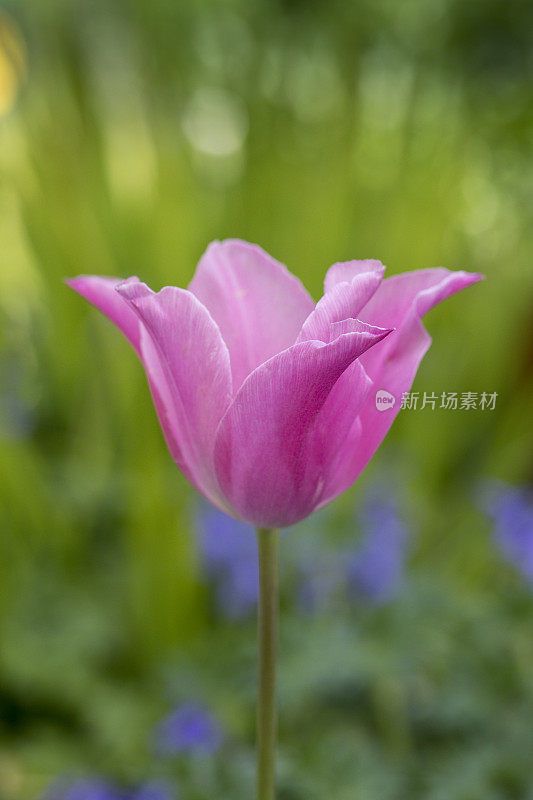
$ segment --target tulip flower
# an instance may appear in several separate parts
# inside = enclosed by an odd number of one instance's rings
[[[431,342],[420,318],[437,303],[479,279],[479,275],[439,268],[401,274],[383,281],[384,265],[373,259],[334,263],[325,276],[325,295],[315,304],[299,280],[260,247],[236,240],[211,243],[201,259],[188,290],[169,286],[156,293],[134,276],[126,280],[86,275],[68,281],[70,286],[96,306],[120,328],[136,350],[145,369],[156,408],[171,455],[192,485],[218,508],[258,528],[260,587],[259,613],[260,661],[258,719],[258,799],[269,800],[274,797],[275,708],[274,701],[278,528],[294,525],[351,487],[387,433],[399,409],[401,395],[410,389],[420,362]],[[385,391],[395,399],[384,411],[376,405],[376,390]]]
[[[316,305],[298,280],[259,247],[236,240],[212,243],[202,258],[188,290],[168,286],[156,293],[135,277],[127,280],[83,275],[67,283],[96,306],[118,326],[134,346],[146,370],[158,415],[172,456],[189,481],[216,507],[261,529],[287,527],[312,514],[352,485],[383,439],[399,409],[401,393],[408,391],[431,340],[419,319],[435,304],[481,277],[477,275],[440,269],[419,270],[383,280],[384,266],[374,259],[333,264],[325,276],[325,294]],[[376,408],[375,393],[379,389],[391,393],[398,402],[385,412]]]

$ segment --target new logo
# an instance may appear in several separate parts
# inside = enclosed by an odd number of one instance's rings
[[[375,404],[378,411],[386,411],[391,409],[394,407],[396,400],[393,394],[385,390],[377,390],[375,397]]]

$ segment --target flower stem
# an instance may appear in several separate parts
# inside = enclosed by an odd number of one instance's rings
[[[275,758],[277,727],[276,698],[276,672],[278,617],[278,589],[279,531],[258,528],[259,579],[258,640],[259,656],[257,721],[257,800],[275,800]]]

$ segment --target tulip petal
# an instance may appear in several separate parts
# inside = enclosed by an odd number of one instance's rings
[[[237,240],[214,241],[201,258],[189,289],[209,311],[219,328],[229,351],[235,391],[255,368],[294,343],[302,325],[315,305],[299,280],[258,246]]]
[[[81,276],[65,282],[94,305],[119,327],[136,350],[145,368],[154,402],[167,444],[172,456],[188,480],[218,506],[227,511],[227,506],[212,476],[205,476],[187,449],[187,443],[193,434],[183,411],[179,412],[175,409],[174,383],[164,362],[161,352],[132,301],[152,292],[136,278],[125,280],[99,276]],[[227,369],[227,383],[231,381],[228,358],[224,343],[220,342],[222,365],[226,357]],[[219,422],[218,418],[211,427],[211,444],[214,438],[213,430]],[[202,364],[206,359],[204,355],[197,354],[197,360]],[[192,296],[189,306],[200,305]],[[199,310],[199,315],[209,318],[208,312]],[[183,329],[183,342],[188,335],[188,331]],[[231,390],[226,389],[225,395],[227,400]],[[212,463],[212,452],[211,460],[207,459],[207,464]],[[211,320],[208,325],[215,327]],[[181,322],[184,328],[187,323]]]
[[[131,343],[145,367],[155,407],[159,416],[167,444],[172,456],[189,480],[194,481],[185,464],[183,456],[175,438],[165,410],[169,405],[169,389],[156,352],[143,358],[143,351],[150,347],[150,340],[138,315],[128,302],[115,290],[117,286],[126,282],[120,279],[110,277],[84,275],[64,281],[72,288],[96,307],[116,325]],[[127,283],[139,283],[138,278],[132,276]]]
[[[220,425],[215,446],[215,464],[220,486],[231,505],[243,520],[260,527],[283,527],[293,524],[313,511],[320,500],[330,466],[334,465],[345,434],[350,430],[354,419],[371,386],[369,379],[360,365],[352,366],[353,380],[350,397],[336,391],[336,384],[343,373],[364,352],[391,332],[349,320],[340,324],[341,333],[331,342],[308,341],[293,345],[257,368],[241,386]]]
[[[324,289],[325,293],[329,292],[333,287],[340,283],[346,282],[350,283],[358,275],[370,272],[375,272],[383,278],[385,268],[381,261],[374,259],[364,259],[362,260],[353,260],[335,263],[331,266],[326,274],[324,281]]]
[[[393,325],[397,328],[390,337],[362,356],[361,362],[374,384],[375,390],[384,390],[391,393],[396,399],[394,407],[381,410],[376,409],[375,391],[367,399],[359,417],[360,427],[356,425],[347,437],[339,463],[337,474],[332,474],[329,487],[324,496],[324,503],[329,501],[352,485],[367,464],[386,434],[400,409],[402,394],[410,390],[419,365],[432,340],[421,322],[421,317],[435,305],[456,292],[481,279],[482,275],[438,268],[401,274],[385,280],[361,313],[363,319],[378,325],[386,320],[388,325]]]
[[[304,323],[296,342],[312,339],[329,342],[327,337],[330,323],[340,321],[347,318],[357,318],[361,310],[375,293],[381,284],[385,268],[380,262],[374,261],[340,263],[333,265],[328,272],[325,283],[329,288]],[[339,282],[332,284],[333,277],[338,276]]]
[[[117,326],[130,342],[140,356],[140,322],[136,313],[115,291],[116,286],[123,283],[123,279],[103,276],[89,275],[82,275],[75,278],[65,280],[65,283],[95,306]],[[131,277],[129,281],[138,281],[138,277]]]
[[[216,429],[232,398],[232,384],[228,350],[215,323],[207,310],[188,290],[167,286],[157,293],[152,292],[144,283],[128,281],[117,286],[116,290],[137,313],[147,334],[143,343],[143,359],[149,376],[166,386],[161,395],[166,410],[166,419],[179,446],[183,459],[194,479],[194,484],[219,507],[228,508],[220,493],[213,466],[213,448]]]

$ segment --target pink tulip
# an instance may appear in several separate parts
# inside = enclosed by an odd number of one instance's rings
[[[401,395],[411,388],[417,368],[431,341],[420,318],[437,303],[483,277],[476,274],[437,268],[401,274],[383,281],[384,266],[374,259],[333,264],[325,276],[325,294],[316,305],[298,279],[259,247],[237,240],[211,243],[201,260],[188,290],[169,286],[155,293],[135,277],[127,280],[85,275],[66,282],[108,316],[128,338],[143,363],[164,434],[173,459],[196,489],[222,510],[262,529],[290,526],[320,508],[351,486],[381,443],[399,409]],[[376,409],[375,391],[388,391],[397,401],[385,411]]]

